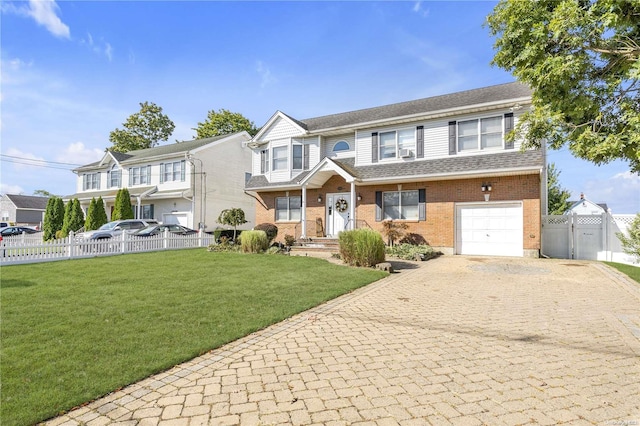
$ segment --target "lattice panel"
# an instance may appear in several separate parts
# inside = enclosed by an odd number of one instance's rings
[[[602,223],[602,216],[594,216],[578,215],[577,218],[577,224],[580,225],[601,225]]]
[[[569,223],[570,217],[566,216],[548,216],[542,219],[545,224],[552,225],[565,225]]]

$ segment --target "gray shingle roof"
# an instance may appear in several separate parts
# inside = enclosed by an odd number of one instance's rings
[[[499,101],[503,101],[531,96],[531,90],[527,86],[517,82],[509,83],[437,96],[399,103],[388,105],[300,120],[304,128],[311,132],[322,129],[354,125],[362,123],[429,113],[449,109]]]
[[[22,195],[8,194],[4,195],[19,209],[27,209],[46,210],[47,202],[48,204],[49,197],[35,196]]]
[[[410,177],[425,178],[447,175],[460,175],[477,172],[497,173],[503,171],[518,169],[535,169],[544,167],[544,159],[541,150],[525,151],[526,152],[512,151],[488,155],[460,156],[451,156],[446,158],[427,160],[422,160],[399,163],[379,164],[363,166],[354,166],[355,158],[335,159],[333,161],[358,180],[369,180]],[[287,182],[270,182],[262,175],[252,177],[246,185],[246,189],[295,186],[308,172],[298,175],[295,179]]]
[[[145,149],[130,151],[126,153],[123,153],[111,151],[110,152],[118,162],[129,161],[137,161],[148,158],[185,152],[198,148],[216,141],[235,135],[236,134],[228,134],[214,137],[181,142],[163,145]],[[80,167],[79,169],[96,166],[100,164],[100,160]]]

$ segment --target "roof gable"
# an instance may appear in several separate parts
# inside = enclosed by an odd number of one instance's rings
[[[279,139],[281,134],[284,137],[295,135],[301,135],[307,133],[306,125],[299,121],[280,111],[277,111],[267,122],[254,137],[253,140],[258,142],[265,141],[265,142],[274,139]]]
[[[22,195],[12,194],[5,194],[5,197],[13,203],[17,209],[46,210],[47,204],[49,200],[49,197],[35,196]]]

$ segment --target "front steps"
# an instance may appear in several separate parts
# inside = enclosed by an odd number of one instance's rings
[[[297,241],[291,248],[290,253],[292,255],[304,256],[308,253],[312,253],[316,254],[321,253],[325,253],[329,255],[335,253],[339,253],[339,244],[338,239],[326,237],[315,237]]]

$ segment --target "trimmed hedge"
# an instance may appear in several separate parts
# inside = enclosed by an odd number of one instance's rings
[[[339,234],[340,255],[344,262],[350,265],[355,266],[369,267],[385,261],[385,245],[381,235],[377,232],[369,229],[359,229],[357,230],[344,231]]]

